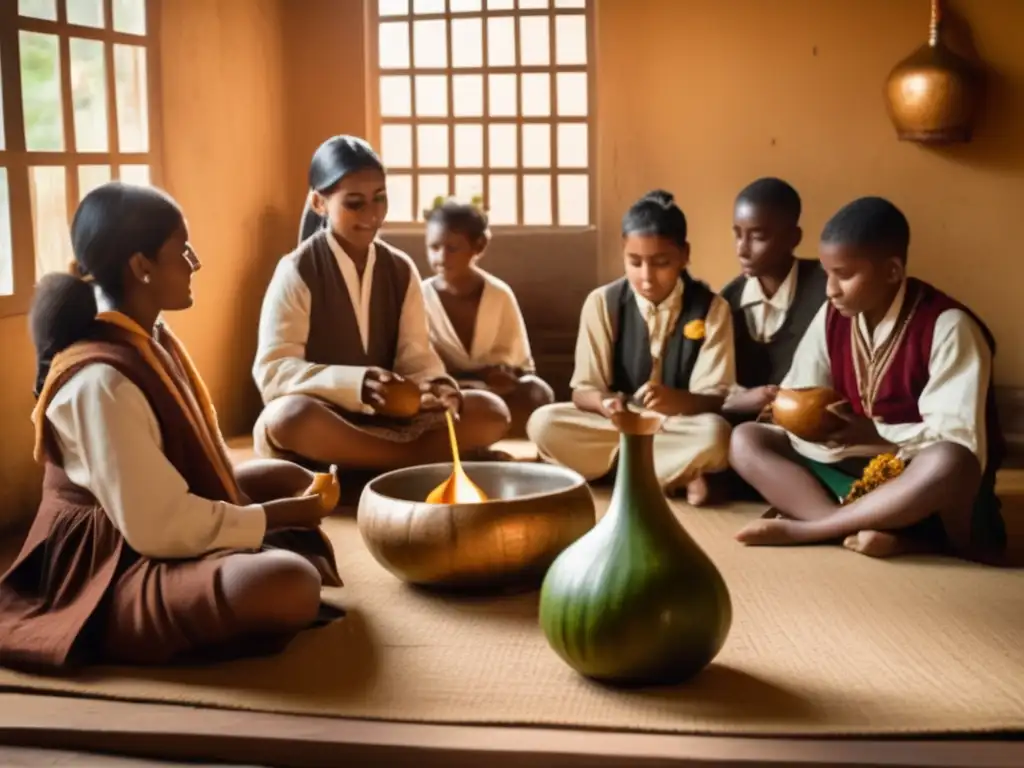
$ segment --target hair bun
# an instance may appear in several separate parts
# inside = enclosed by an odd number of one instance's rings
[[[94,280],[91,275],[87,273],[81,264],[77,259],[73,258],[68,261],[67,270],[67,274],[84,282],[90,283]]]
[[[681,247],[688,247],[686,217],[683,211],[675,202],[673,194],[663,189],[657,189],[650,191],[634,203],[625,214],[622,221],[622,236],[634,234],[655,236],[668,238]]]
[[[656,189],[647,193],[642,199],[655,202],[665,208],[671,207],[675,204],[674,195],[670,192],[663,189]]]

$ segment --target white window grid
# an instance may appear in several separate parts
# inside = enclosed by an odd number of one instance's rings
[[[594,187],[595,180],[593,0],[379,0],[368,3],[367,48],[369,132],[389,171],[390,224],[400,226],[421,222],[437,196],[453,196],[466,201],[478,195],[495,226],[518,228],[591,228],[596,218]],[[470,66],[453,65],[453,28],[477,23],[481,32],[478,62]],[[417,48],[417,32],[432,24],[435,31],[443,24],[445,48],[443,57]],[[474,107],[457,115],[458,78],[478,78],[479,88]],[[523,30],[547,29],[547,56],[537,56],[537,47],[524,63]],[[409,106],[402,114],[382,113],[382,90],[398,86]],[[443,82],[445,108],[423,109],[416,92],[428,84],[437,91]],[[381,47],[398,32],[404,37],[405,61],[383,61]],[[569,64],[558,42],[573,27],[583,29],[582,55],[577,44]],[[492,30],[511,30],[511,45],[503,45],[501,64],[493,63],[490,49]],[[493,103],[494,86],[509,83],[514,78],[514,107]],[[543,82],[548,84],[546,104],[524,109],[526,91],[543,92]],[[479,137],[479,144],[458,141],[472,132]],[[430,65],[421,65],[421,58],[434,58]],[[547,140],[531,144],[541,132]],[[475,155],[476,162],[466,162],[466,154]],[[401,143],[388,139],[403,134]],[[388,151],[398,145],[401,152]]]
[[[91,188],[112,178],[141,183],[157,183],[160,175],[156,136],[158,67],[156,51],[159,0],[0,0],[0,237],[0,317],[25,313],[37,280],[44,273],[64,269],[71,256],[69,226],[80,199]],[[59,102],[58,120],[53,126],[58,134],[51,144],[33,139],[34,126],[26,126],[24,62],[34,46],[55,48],[55,101]],[[100,111],[85,115],[76,101],[85,53],[96,53],[102,45],[103,105]],[[118,104],[126,82],[117,75],[129,71],[139,102]],[[100,112],[104,119],[102,145],[86,135]],[[142,11],[133,18],[144,19],[144,27],[128,28],[126,11]]]

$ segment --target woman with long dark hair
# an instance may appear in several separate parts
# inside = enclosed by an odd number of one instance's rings
[[[337,501],[336,479],[315,483],[311,472],[285,461],[259,462],[233,469],[208,394],[185,349],[162,321],[162,313],[192,306],[191,281],[200,264],[188,240],[186,220],[176,203],[159,190],[112,182],[85,196],[71,224],[75,260],[69,274],[49,274],[39,282],[29,318],[37,353],[36,458],[46,466],[42,502],[21,553],[0,582],[0,664],[53,672],[88,663],[159,664],[209,653],[220,656],[277,646],[320,618],[320,585],[340,585],[331,548],[317,526]],[[109,309],[100,313],[97,295]]]

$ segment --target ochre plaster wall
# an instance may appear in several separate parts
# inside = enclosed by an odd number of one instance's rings
[[[804,197],[805,256],[813,256],[820,226],[838,206],[860,194],[885,194],[906,210],[913,227],[911,271],[944,287],[979,310],[1001,341],[997,378],[1002,385],[1024,385],[1024,348],[1013,343],[1023,266],[1014,232],[1024,203],[1024,50],[1019,44],[1024,4],[1018,0],[959,0],[950,4],[989,70],[990,95],[973,143],[937,151],[897,142],[884,111],[880,88],[891,66],[925,40],[928,2],[920,0],[597,0],[597,230],[588,234],[511,234],[494,242],[485,264],[517,288],[542,366],[561,384],[568,375],[578,307],[587,289],[619,274],[618,225],[625,206],[652,186],[674,190],[691,223],[694,273],[720,288],[735,272],[730,214],[735,191],[757,176],[771,174],[791,180]],[[362,0],[163,0],[160,38],[164,185],[184,206],[204,267],[196,279],[196,308],[169,319],[189,347],[210,387],[227,435],[247,432],[260,406],[249,375],[260,301],[276,259],[294,246],[309,157],[319,142],[333,133],[364,133],[367,118]],[[0,524],[26,518],[38,494],[39,474],[31,459],[32,353],[22,317],[0,319],[5,362],[0,377]],[[393,234],[389,238],[421,259],[420,236]]]

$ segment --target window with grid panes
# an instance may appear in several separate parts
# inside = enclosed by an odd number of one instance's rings
[[[437,197],[453,195],[463,200],[483,199],[493,225],[550,226],[589,226],[591,222],[591,121],[589,21],[587,0],[376,0],[376,83],[378,147],[388,169],[389,223],[422,221]]]
[[[69,233],[70,220],[81,198],[96,186],[114,179],[149,185],[152,163],[149,79],[152,62],[151,0],[0,0],[0,255],[0,315],[25,309],[37,278],[48,272],[65,270],[72,256]]]

